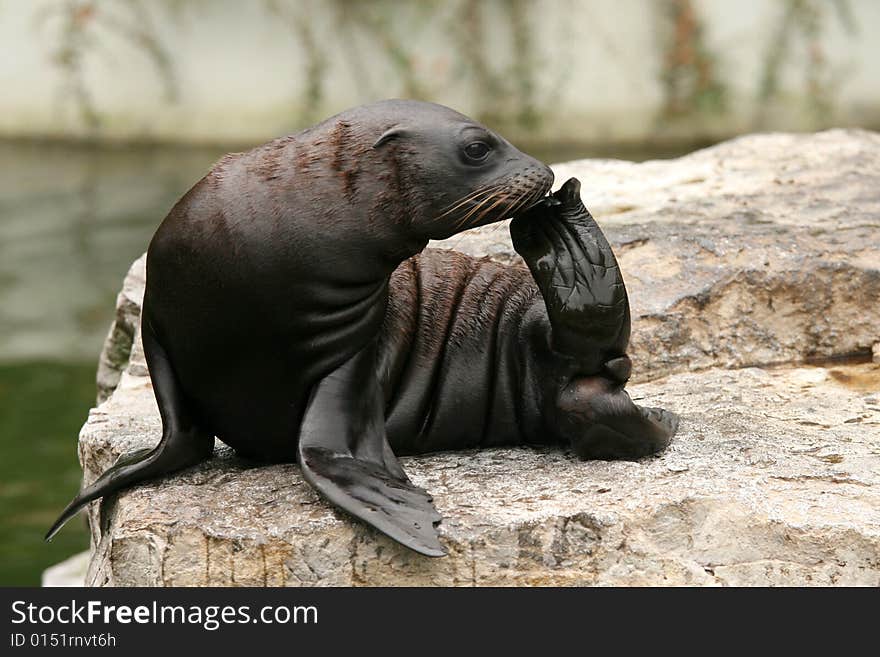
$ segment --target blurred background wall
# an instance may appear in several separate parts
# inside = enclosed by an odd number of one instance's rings
[[[810,130],[833,126],[880,127],[880,3],[876,0],[197,0],[0,0],[0,584],[37,584],[43,568],[88,546],[83,523],[70,523],[50,546],[41,542],[44,531],[78,488],[77,433],[95,399],[95,366],[125,270],[140,255],[171,206],[222,155],[295,130],[358,103],[397,95],[439,101],[477,117],[547,163],[595,155],[639,159],[673,156],[732,135],[755,130]]]
[[[248,144],[292,131],[354,104],[398,95],[440,101],[486,121],[522,143],[621,143],[715,139],[750,130],[818,128],[829,125],[880,125],[880,43],[871,37],[880,26],[880,4],[874,0],[321,0],[47,0],[28,2],[0,0],[0,90],[0,133],[13,136],[62,137]]]

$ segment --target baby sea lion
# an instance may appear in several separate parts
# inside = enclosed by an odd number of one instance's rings
[[[73,500],[49,531],[49,538],[82,506],[109,493],[201,462],[211,456],[215,436],[244,456],[273,461],[298,461],[305,479],[328,500],[413,550],[432,557],[445,554],[434,527],[441,520],[427,492],[411,483],[395,455],[479,446],[549,443],[569,445],[583,458],[636,458],[663,449],[677,429],[672,413],[637,407],[623,390],[631,369],[626,353],[630,330],[629,307],[621,274],[608,243],[580,200],[578,182],[572,179],[550,197],[553,172],[474,120],[437,104],[394,99],[354,108],[306,130],[222,160],[174,206],[149,245],[141,328],[144,348],[164,429],[156,448],[121,459]],[[424,249],[428,242],[510,217],[514,246],[529,266],[508,266],[451,252]]]

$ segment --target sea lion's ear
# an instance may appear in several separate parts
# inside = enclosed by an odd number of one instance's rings
[[[390,140],[406,136],[409,132],[403,126],[394,126],[384,132],[372,146],[373,149],[379,148]]]

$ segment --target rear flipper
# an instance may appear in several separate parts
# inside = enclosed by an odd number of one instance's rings
[[[158,445],[153,450],[142,450],[121,458],[92,484],[81,491],[65,509],[46,534],[46,540],[51,539],[69,519],[88,503],[109,494],[122,490],[140,482],[173,472],[201,462],[209,458],[213,451],[214,439],[210,433],[201,430],[194,423],[165,352],[151,331],[145,315],[142,333],[146,357],[163,424],[163,435]]]
[[[407,547],[426,556],[442,556],[447,553],[439,541],[435,526],[441,519],[427,492],[411,483],[388,444],[385,430],[384,399],[375,372],[375,349],[370,345],[318,382],[312,392],[299,435],[299,460],[304,478],[333,504],[367,523]]]
[[[626,290],[619,267],[612,250],[602,232],[580,199],[580,182],[572,177],[557,191],[514,219],[510,227],[514,247],[527,263],[544,300],[552,333],[553,350],[581,361],[581,372],[596,373],[606,361],[625,354],[630,335],[630,313]]]
[[[636,405],[619,383],[601,376],[583,378],[573,381],[562,390],[557,401],[559,428],[580,458],[610,460],[615,459],[634,460],[660,451],[668,446],[678,427],[679,419],[676,414],[659,408],[647,408]]]
[[[634,404],[623,388],[631,373],[631,362],[626,354],[631,330],[630,310],[624,282],[614,254],[602,232],[580,199],[580,183],[572,177],[556,192],[513,220],[510,230],[515,249],[524,258],[543,297],[550,326],[553,350],[564,357],[554,364],[566,370],[546,372],[546,380],[555,386],[560,378],[568,382],[555,396],[556,430],[566,437],[578,455],[586,459],[634,459],[660,451],[668,445],[678,426],[678,417],[664,410],[643,408]]]

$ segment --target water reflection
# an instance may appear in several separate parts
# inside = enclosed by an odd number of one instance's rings
[[[0,585],[37,585],[43,569],[89,546],[84,524],[75,521],[49,545],[41,540],[48,524],[76,491],[81,475],[76,455],[77,433],[95,399],[95,368],[98,354],[110,323],[122,278],[132,261],[144,251],[154,230],[174,202],[218,159],[222,149],[104,149],[28,143],[0,142],[0,450]]]
[[[223,154],[221,149],[150,149],[75,147],[46,144],[0,142],[0,339],[0,362],[40,359],[72,361],[93,361],[104,337],[120,282],[131,261],[143,251],[156,227],[173,203]]]

